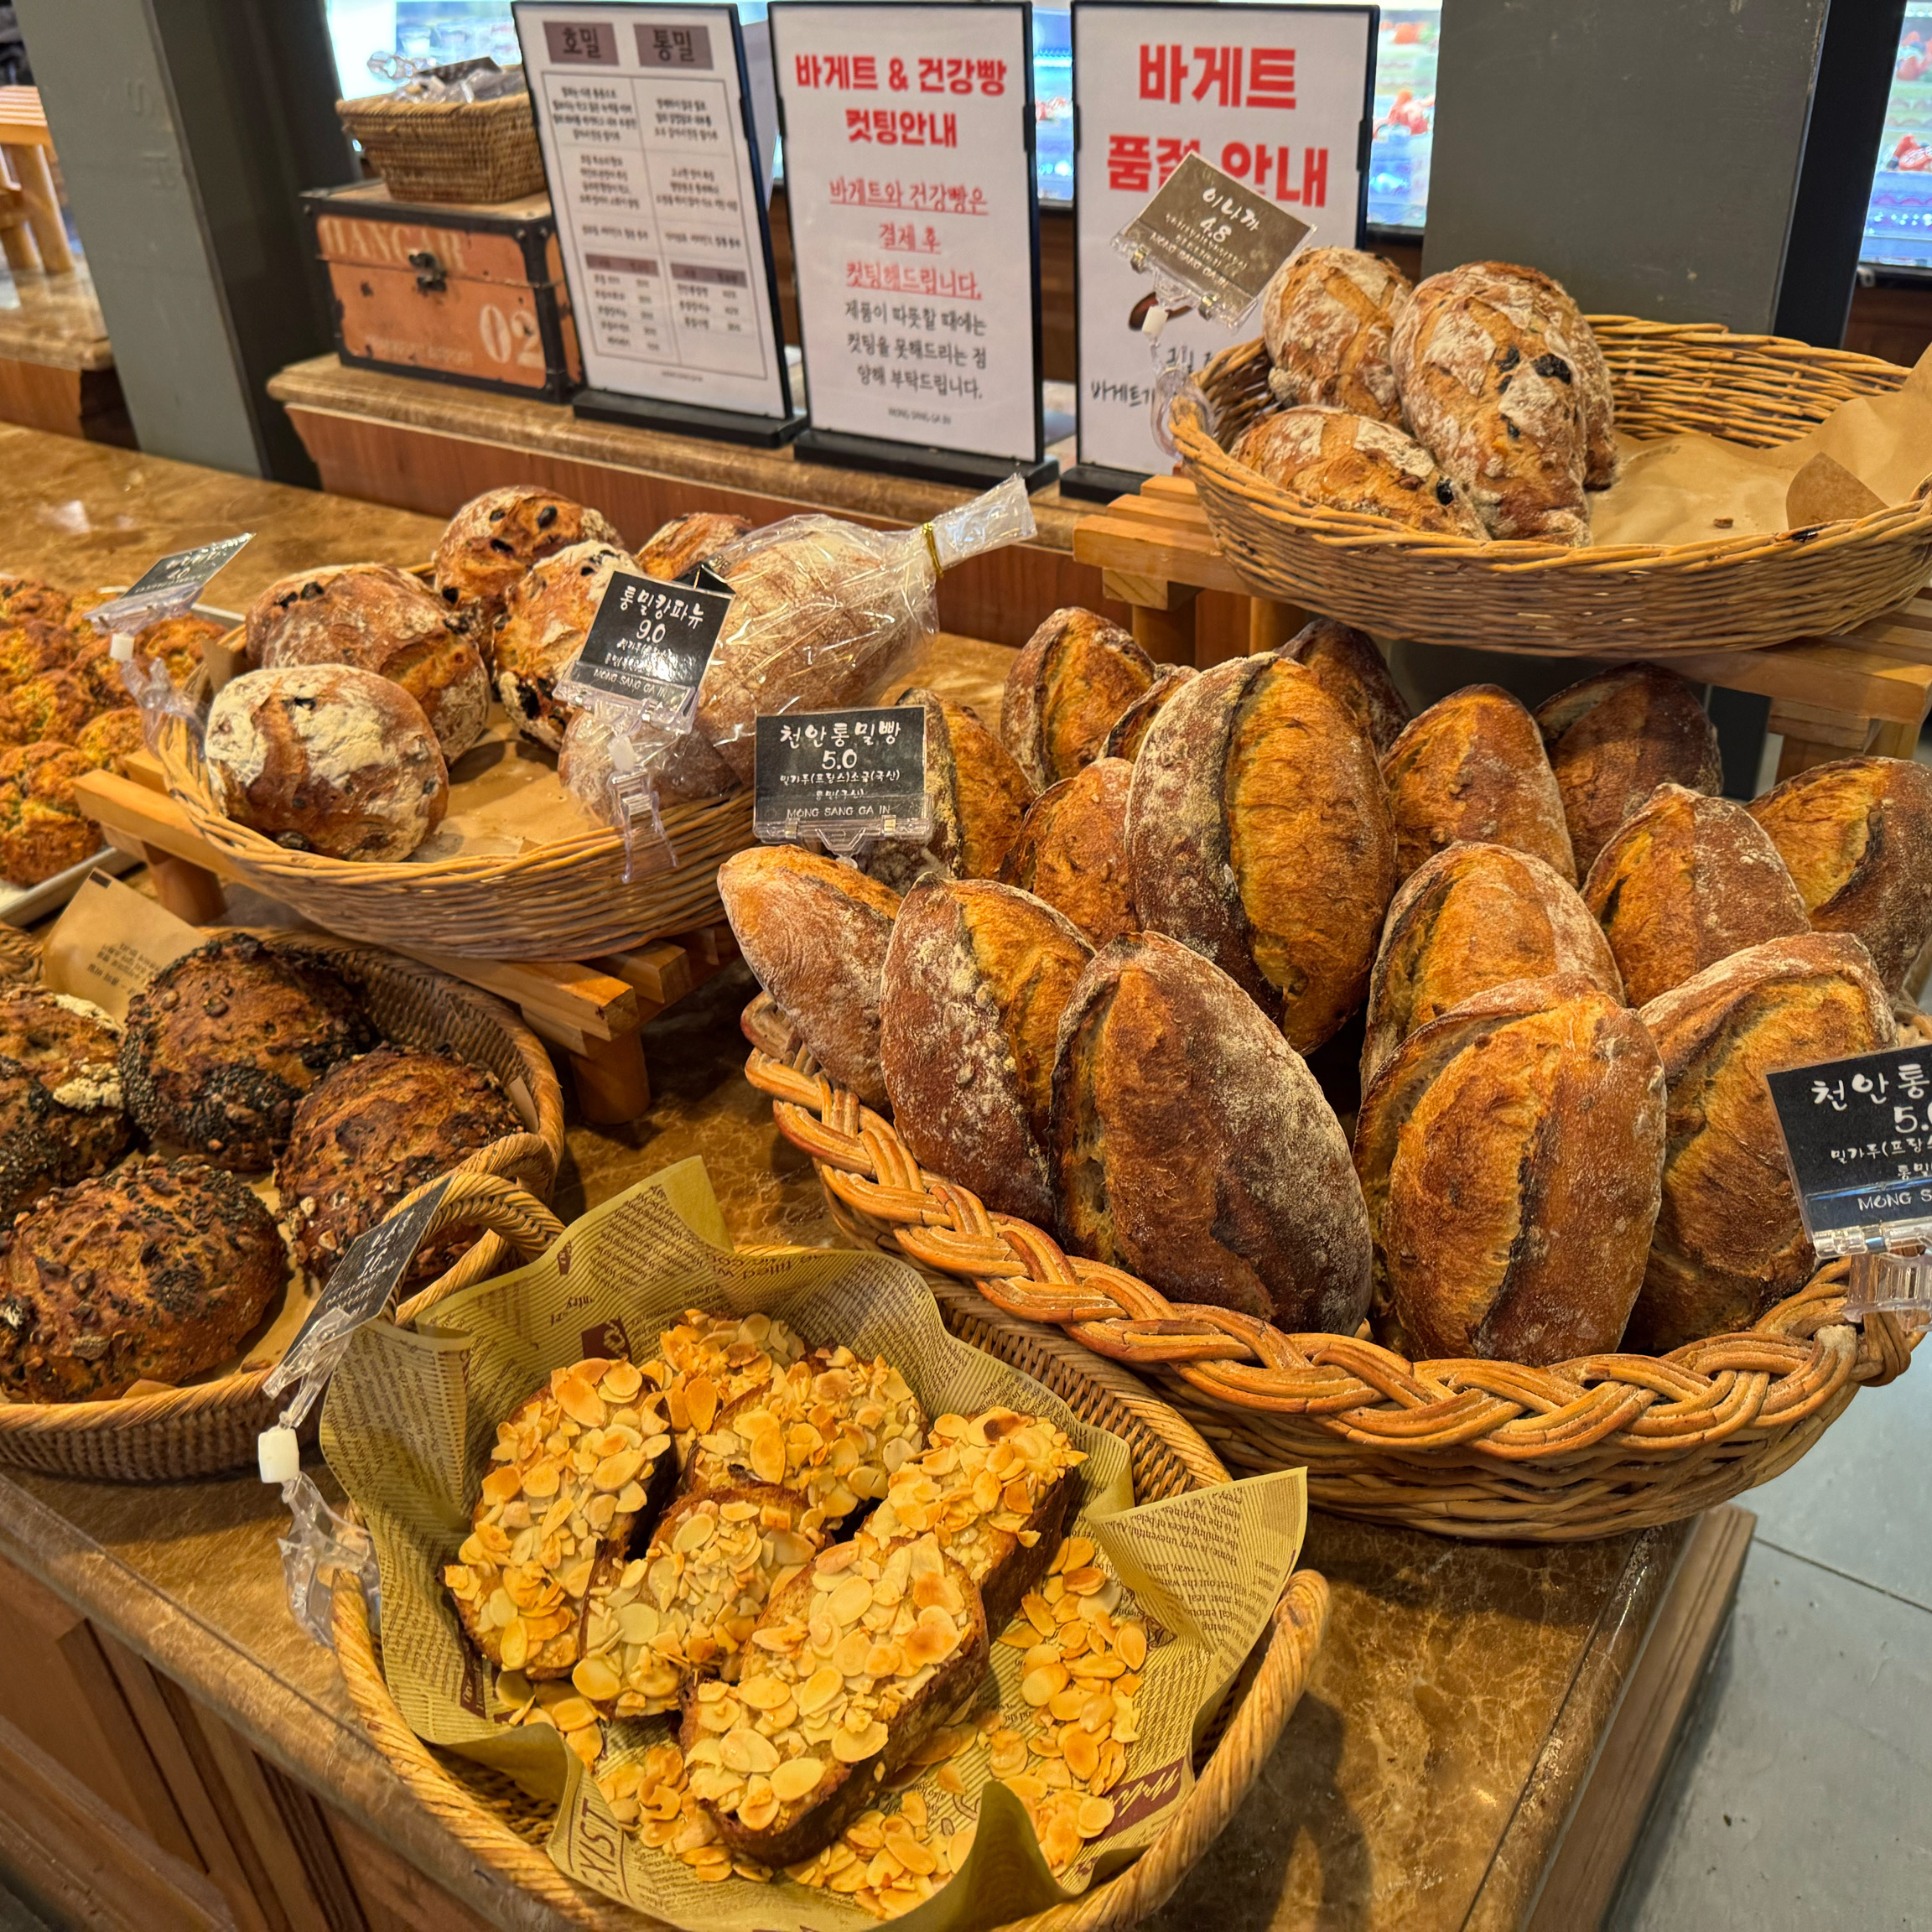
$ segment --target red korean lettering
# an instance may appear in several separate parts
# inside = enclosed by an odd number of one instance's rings
[[[842,90],[850,89],[850,57],[842,55],[826,56],[824,64],[828,85]]]
[[[973,79],[974,62],[965,59],[948,59],[948,91],[955,94],[970,94],[973,91]]]
[[[1301,200],[1304,205],[1311,207],[1325,206],[1328,163],[1328,149],[1304,148],[1302,181]]]
[[[922,92],[943,92],[944,89],[944,64],[942,59],[921,57],[918,62],[918,74],[919,91]]]
[[[875,139],[880,144],[896,144],[898,137],[898,118],[893,111],[887,109],[872,110],[871,116]]]
[[[817,55],[800,54],[795,57],[795,75],[797,83],[802,89],[815,89],[818,84],[818,60]]]
[[[1250,49],[1247,103],[1249,106],[1291,109],[1295,107],[1295,49],[1281,48],[1254,48]]]
[[[866,110],[860,108],[848,108],[845,112],[848,143],[867,142],[872,141],[871,116]]]
[[[1164,184],[1187,155],[1200,152],[1200,143],[1197,139],[1184,143],[1176,138],[1161,138],[1156,143],[1156,158],[1161,183]]]
[[[1002,60],[982,60],[977,62],[977,75],[979,91],[983,95],[995,96],[1004,95],[1005,83],[1006,63]]]
[[[1192,91],[1192,99],[1202,101],[1212,89],[1217,90],[1217,104],[1223,106],[1241,106],[1243,49],[1238,47],[1196,47],[1193,51],[1199,78]]]
[[[1144,136],[1115,134],[1109,136],[1107,158],[1109,187],[1113,190],[1143,193],[1149,192],[1152,184],[1150,138]]]
[[[877,68],[876,57],[870,55],[858,55],[854,57],[852,86],[855,91],[877,91]]]
[[[1140,97],[1145,100],[1163,100],[1177,106],[1188,70],[1181,44],[1142,44],[1140,49]]]

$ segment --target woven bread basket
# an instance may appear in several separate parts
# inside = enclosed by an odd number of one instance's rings
[[[545,177],[531,102],[526,92],[479,101],[421,102],[388,94],[336,102],[336,111],[345,131],[359,143],[372,167],[397,201],[492,204],[532,195],[544,190]]]
[[[1217,415],[1213,434],[1197,408],[1178,401],[1170,417],[1177,449],[1223,554],[1256,595],[1306,607],[1385,636],[1531,654],[1629,657],[1753,648],[1845,631],[1907,600],[1932,576],[1932,500],[1888,507],[1862,517],[1771,535],[1720,536],[1694,544],[1578,548],[1420,533],[1384,518],[1330,509],[1280,487],[1227,454],[1244,428],[1272,407],[1265,345],[1258,340],[1231,346],[1210,360],[1198,379]],[[1774,337],[1736,335],[1715,325],[1665,325],[1615,315],[1590,318],[1612,374],[1618,429],[1645,440],[1692,431],[1762,449],[1799,438],[1846,400],[1896,390],[1909,371],[1879,360]]]
[[[1266,1763],[1303,1691],[1327,1625],[1330,1592],[1320,1574],[1297,1570],[1195,1756],[1196,1784],[1160,1836],[1125,1871],[1064,1906],[1007,1924],[1000,1932],[1125,1932],[1166,1900],[1221,1832]],[[483,1865],[528,1892],[571,1924],[600,1932],[640,1932],[659,1923],[571,1882],[544,1852],[553,1815],[505,1778],[459,1755],[425,1745],[408,1727],[387,1688],[367,1605],[355,1580],[339,1576],[333,1595],[333,1629],[338,1660],[351,1699],[374,1742],[416,1800]],[[1227,1471],[1192,1428],[1132,1378],[1048,1328],[1015,1319],[968,1289],[943,1278],[932,1282],[948,1330],[1046,1384],[1085,1420],[1118,1436],[1130,1446],[1135,1501],[1147,1503],[1229,1480]],[[441,1284],[397,1312],[409,1321],[445,1291]]]
[[[383,1034],[405,1045],[447,1046],[504,1083],[522,1080],[537,1114],[538,1131],[506,1136],[460,1164],[464,1180],[449,1200],[486,1204],[548,1195],[564,1145],[562,1093],[544,1047],[510,1007],[485,994],[413,962],[320,934],[289,934],[304,951],[325,956],[360,989]],[[268,1369],[106,1401],[52,1404],[0,1403],[0,1462],[53,1473],[127,1482],[165,1481],[247,1466],[255,1462],[257,1436],[274,1422],[278,1404],[264,1392]],[[447,1293],[496,1272],[516,1239],[505,1240],[530,1225],[527,1213],[493,1209],[491,1213],[439,1213],[436,1227],[475,1223],[486,1230],[423,1296]]]
[[[1285,1333],[1252,1317],[1215,1306],[1174,1304],[1130,1274],[1064,1253],[1050,1234],[1021,1220],[991,1213],[971,1192],[922,1171],[889,1122],[825,1079],[766,995],[745,1012],[750,1083],[771,1098],[778,1131],[813,1158],[834,1218],[848,1237],[966,1281],[1010,1316],[1062,1326],[1083,1344],[1146,1376],[1230,1465],[1258,1471],[1306,1465],[1311,1504],[1336,1513],[1454,1537],[1540,1543],[1593,1539],[1685,1519],[1782,1473],[1805,1453],[1864,1384],[1882,1385],[1904,1372],[1919,1338],[1891,1315],[1867,1316],[1862,1331],[1844,1321],[1845,1263],[1825,1269],[1746,1332],[1713,1337],[1660,1358],[1613,1353],[1542,1368],[1483,1359],[1411,1362],[1361,1336]]]

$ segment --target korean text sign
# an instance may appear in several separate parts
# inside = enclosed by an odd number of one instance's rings
[[[1076,168],[1079,461],[1147,474],[1169,469],[1148,418],[1157,366],[1130,316],[1154,283],[1113,249],[1112,241],[1192,153],[1315,226],[1309,246],[1356,246],[1363,208],[1362,168],[1374,53],[1374,10],[1341,7],[1149,5],[1112,0],[1072,0],[1073,71],[1079,145]],[[1233,340],[1224,327],[1191,314],[1169,322],[1158,343],[1161,361],[1194,371]]]
[[[815,428],[1000,457],[1037,458],[1041,430],[1036,347],[1036,216],[1031,147],[1030,9],[1005,3],[851,6],[779,0],[770,12],[785,132],[787,187]]]

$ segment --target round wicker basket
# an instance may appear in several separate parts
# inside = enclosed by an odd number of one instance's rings
[[[1297,1571],[1196,1754],[1197,1782],[1162,1833],[1129,1868],[1067,1905],[1009,1924],[1000,1932],[1124,1932],[1166,1900],[1223,1830],[1270,1757],[1306,1685],[1327,1622],[1329,1587],[1317,1572]],[[339,1578],[334,1593],[334,1633],[339,1664],[351,1701],[375,1743],[417,1800],[483,1865],[529,1892],[571,1924],[600,1932],[635,1932],[656,1923],[564,1877],[543,1850],[553,1815],[506,1779],[458,1755],[427,1746],[407,1726],[388,1691],[366,1601],[353,1579]],[[1226,1470],[1188,1423],[1130,1377],[1051,1329],[1015,1319],[958,1283],[938,1280],[932,1285],[948,1330],[1045,1383],[1084,1419],[1120,1436],[1130,1446],[1135,1500],[1149,1502],[1230,1479]]]
[[[1225,349],[1206,365],[1199,381],[1217,413],[1213,434],[1195,408],[1177,402],[1171,416],[1176,445],[1223,553],[1256,595],[1305,606],[1385,636],[1535,654],[1629,657],[1753,648],[1841,631],[1906,601],[1932,576],[1932,499],[1886,508],[1863,517],[1770,535],[1721,536],[1695,544],[1574,548],[1423,534],[1379,517],[1331,510],[1275,486],[1226,453],[1244,428],[1272,405],[1265,346],[1259,340]],[[1844,401],[1896,390],[1909,371],[1887,361],[1774,337],[1736,335],[1715,325],[1665,325],[1613,315],[1590,318],[1612,372],[1619,429],[1644,439],[1693,431],[1759,448],[1800,437]]]
[[[127,1482],[164,1481],[252,1465],[259,1433],[274,1422],[277,1404],[264,1390],[268,1368],[259,1370],[109,1401],[39,1405],[0,1401],[0,1462],[54,1473]],[[512,1010],[496,999],[415,963],[325,935],[293,934],[304,949],[326,956],[360,989],[384,1035],[410,1046],[447,1045],[504,1083],[522,1082],[537,1113],[537,1132],[506,1135],[460,1165],[479,1178],[478,1198],[548,1197],[564,1145],[561,1089],[545,1049]],[[497,1232],[485,1232],[424,1295],[447,1293],[496,1272],[512,1246]],[[460,1225],[460,1217],[442,1216],[438,1225]]]
[[[1613,1353],[1541,1368],[1482,1359],[1412,1362],[1359,1336],[1285,1333],[1251,1317],[1205,1305],[1175,1305],[1132,1275],[1064,1253],[1049,1234],[1021,1220],[990,1213],[971,1192],[922,1171],[887,1120],[823,1078],[804,1049],[787,1050],[788,1026],[764,995],[747,1010],[748,1079],[771,1098],[778,1131],[813,1158],[834,1220],[849,1238],[964,1280],[1010,1315],[1062,1326],[1083,1344],[1146,1375],[1230,1464],[1257,1471],[1306,1465],[1311,1504],[1335,1513],[1462,1538],[1543,1542],[1597,1538],[1687,1518],[1784,1472],[1809,1450],[1863,1384],[1882,1385],[1904,1372],[1918,1339],[1890,1315],[1867,1316],[1862,1331],[1844,1321],[1844,1263],[1825,1270],[1746,1332],[1714,1337],[1659,1358]]]

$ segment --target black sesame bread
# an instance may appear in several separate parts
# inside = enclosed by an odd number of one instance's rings
[[[122,1031],[106,1013],[87,1001],[37,987],[18,986],[0,990],[0,1055],[33,1072],[55,1104],[49,1128],[72,1156],[60,1177],[67,1182],[106,1170],[127,1148],[132,1130],[124,1109],[117,1061]]]
[[[8,1221],[65,1181],[69,1155],[55,1131],[55,1104],[35,1074],[16,1061],[0,1057],[0,1221]]]

